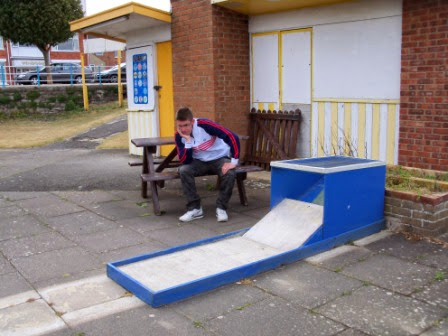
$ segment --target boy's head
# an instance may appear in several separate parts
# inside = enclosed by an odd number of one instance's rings
[[[188,107],[184,107],[184,108],[179,109],[176,114],[176,128],[178,132],[183,134],[186,135],[191,135],[194,122],[193,120],[193,116],[192,112]]]
[[[187,107],[183,107],[178,110],[176,116],[176,121],[187,121],[185,120],[192,121],[193,119],[193,114],[191,110]]]

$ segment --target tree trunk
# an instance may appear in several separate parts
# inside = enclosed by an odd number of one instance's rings
[[[42,53],[44,57],[45,68],[46,74],[47,72],[46,80],[47,84],[53,84],[52,75],[50,65],[50,51],[51,47],[50,45],[47,45],[43,46],[38,46],[38,48]]]

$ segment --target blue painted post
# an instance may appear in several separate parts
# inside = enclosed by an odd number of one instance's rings
[[[4,89],[6,85],[5,80],[5,76],[4,67],[2,64],[0,67],[1,78],[2,80],[2,86]]]
[[[38,86],[40,86],[40,75],[39,66],[36,66],[37,78],[38,82]]]
[[[101,70],[101,65],[98,66],[99,80],[99,84],[102,85]]]
[[[74,65],[70,64],[70,85],[73,86],[73,66]]]

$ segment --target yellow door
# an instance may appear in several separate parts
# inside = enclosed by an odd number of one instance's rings
[[[161,137],[174,137],[175,129],[175,115],[173,99],[173,90],[172,67],[172,46],[170,41],[166,42],[157,43],[157,56],[158,78],[158,84],[161,88],[158,90],[159,112],[159,129]],[[175,146],[161,146],[161,155],[164,156],[168,155]]]

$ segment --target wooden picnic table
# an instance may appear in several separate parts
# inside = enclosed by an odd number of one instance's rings
[[[155,165],[154,154],[157,154],[157,146],[170,145],[176,144],[175,143],[174,137],[153,137],[149,138],[139,138],[131,139],[131,142],[137,147],[143,147],[142,173],[141,192],[143,199],[148,197],[147,191],[149,182],[151,190],[151,195],[155,214],[160,215],[161,213],[157,187],[163,187],[165,181],[167,180],[180,178],[178,172],[163,172],[164,169],[176,167],[180,166],[179,161],[173,161],[177,156],[177,151],[175,147],[169,155],[164,158],[156,168]],[[247,173],[250,172],[260,171],[264,169],[257,166],[238,166],[236,169],[236,179],[241,205],[248,205],[247,197],[244,185],[244,181],[247,177]]]

